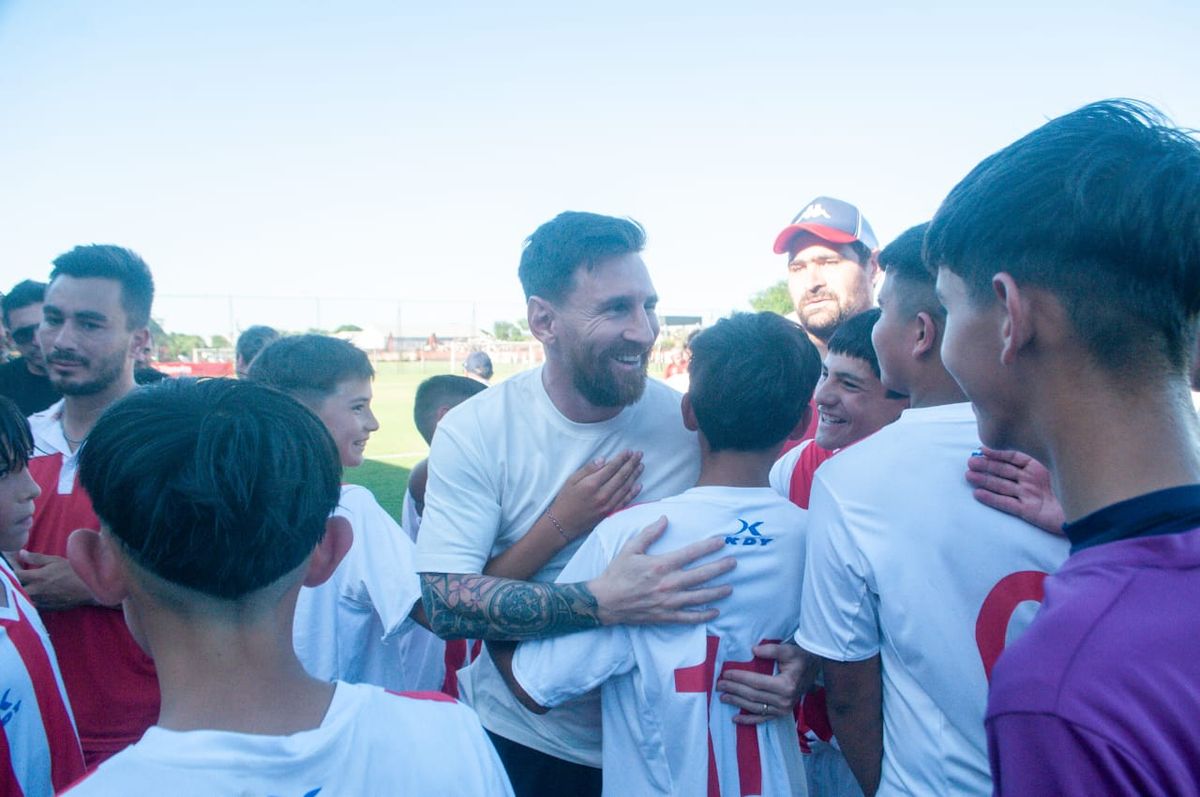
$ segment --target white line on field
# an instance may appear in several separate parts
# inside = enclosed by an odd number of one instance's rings
[[[404,452],[380,455],[371,455],[366,457],[366,459],[379,460],[389,460],[409,458],[416,456],[427,456],[428,451],[413,451],[409,452]]]

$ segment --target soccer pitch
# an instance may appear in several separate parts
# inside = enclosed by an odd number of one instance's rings
[[[376,375],[373,385],[372,408],[380,424],[380,429],[372,434],[366,450],[366,459],[360,467],[345,470],[343,478],[348,483],[363,485],[372,491],[381,505],[398,521],[411,468],[428,455],[428,448],[413,423],[413,408],[416,390],[422,381],[434,375],[450,373],[448,362],[415,363],[383,362],[374,364]],[[528,366],[497,364],[493,385]]]

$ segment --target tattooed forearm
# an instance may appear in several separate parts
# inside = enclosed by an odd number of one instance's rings
[[[421,573],[424,605],[432,630],[444,639],[469,638],[503,640],[537,639],[600,626],[597,600],[583,583],[562,584],[519,581],[475,574]]]

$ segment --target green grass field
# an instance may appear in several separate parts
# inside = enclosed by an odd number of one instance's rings
[[[413,406],[417,388],[422,381],[434,375],[449,373],[449,363],[376,363],[372,408],[380,424],[380,429],[372,435],[367,447],[365,464],[357,468],[346,470],[344,476],[346,482],[365,486],[372,491],[379,502],[398,521],[411,467],[428,455],[428,448],[413,423]],[[498,365],[494,384],[525,367],[513,365]]]

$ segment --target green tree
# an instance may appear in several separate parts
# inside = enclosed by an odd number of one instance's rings
[[[520,327],[516,324],[506,321],[496,321],[493,326],[493,335],[497,340],[506,341],[519,341],[524,339],[525,337]]]
[[[786,280],[782,280],[756,293],[750,298],[749,303],[754,310],[760,312],[773,312],[783,315],[791,314],[795,308],[789,292]]]
[[[225,349],[233,348],[233,344],[225,337],[219,334],[214,334],[210,339],[210,348]]]

